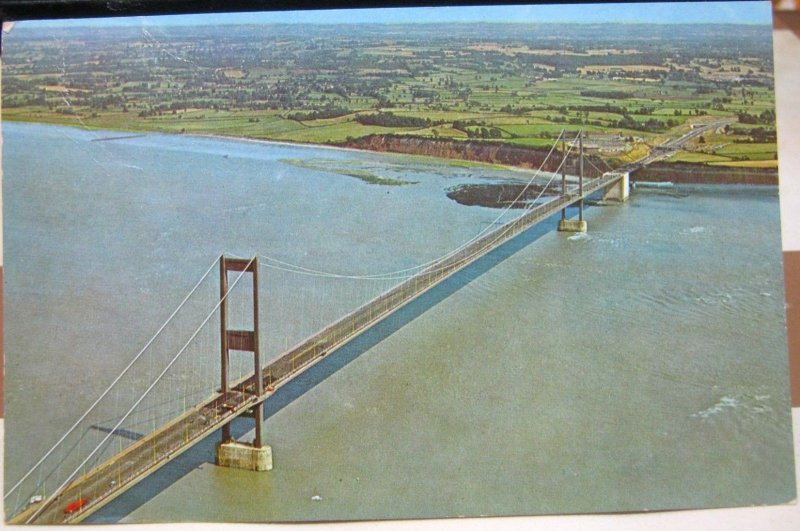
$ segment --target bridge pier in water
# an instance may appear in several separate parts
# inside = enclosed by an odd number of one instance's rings
[[[587,222],[581,219],[563,219],[559,221],[558,230],[560,232],[586,232],[588,227]]]
[[[230,407],[234,408],[237,400],[245,398],[237,395],[245,393],[245,389],[238,391],[231,391],[228,380],[228,370],[231,350],[252,352],[254,359],[254,372],[255,388],[249,390],[259,397],[264,394],[259,342],[258,260],[256,256],[253,260],[226,258],[223,255],[220,259],[220,290],[221,392],[227,404],[228,396],[233,402]],[[263,444],[262,436],[263,414],[263,402],[259,401],[253,408],[253,416],[255,423],[255,440],[250,444],[236,441],[231,437],[230,420],[221,427],[222,439],[216,446],[216,465],[256,471],[267,471],[272,469],[272,454],[270,446]],[[253,330],[228,330],[228,271],[247,272],[252,275],[253,285]]]
[[[629,197],[630,183],[630,172],[613,172],[614,174],[618,174],[622,176],[622,178],[607,187],[603,193],[603,200],[606,201],[626,202]]]
[[[610,172],[603,175],[605,176],[621,175],[619,179],[603,189],[603,201],[614,202],[624,202],[628,200],[630,192],[630,172]],[[587,224],[583,217],[583,198],[579,202],[579,215],[578,219],[566,219],[565,213],[566,209],[562,210],[562,218],[559,222],[558,231],[565,232],[587,232]],[[582,194],[582,183],[581,185],[581,196]]]

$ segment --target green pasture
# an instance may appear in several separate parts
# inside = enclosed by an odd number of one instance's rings
[[[355,138],[375,134],[399,133],[408,132],[416,132],[420,130],[416,128],[391,128],[376,126],[368,126],[362,125],[356,122],[351,121],[349,122],[337,123],[316,127],[309,127],[271,134],[270,138],[281,140],[308,143],[318,143],[320,144],[342,142],[346,140],[350,137]]]
[[[777,151],[776,145],[772,143],[730,143],[719,149],[715,150],[715,154],[725,156],[734,159],[759,160],[769,160],[775,158]]]
[[[694,152],[682,151],[665,160],[666,162],[679,163],[679,162],[690,163],[699,163],[722,162],[729,162],[731,159],[727,157],[711,154],[699,152]]]

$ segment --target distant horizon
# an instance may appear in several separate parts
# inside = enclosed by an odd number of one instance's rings
[[[759,26],[772,24],[771,2],[767,1],[705,1],[697,2],[633,3],[619,4],[572,4],[564,5],[415,7],[411,8],[361,8],[321,10],[251,12],[180,15],[163,15],[140,17],[121,17],[28,21],[19,21],[14,24],[26,28],[86,28],[154,26],[161,27],[179,26],[276,25],[423,25],[447,23],[452,24],[572,24],[576,25],[607,24],[705,25],[710,24]]]

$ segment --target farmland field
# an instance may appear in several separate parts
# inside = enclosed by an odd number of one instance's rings
[[[62,29],[42,33],[25,27],[7,34],[3,65],[3,119],[72,125],[84,128],[232,136],[320,144],[343,144],[366,135],[399,134],[427,138],[476,139],[539,148],[550,145],[563,129],[584,131],[589,149],[612,163],[628,162],[646,156],[653,146],[686,133],[694,125],[712,117],[728,117],[739,122],[687,145],[674,161],[739,165],[776,159],[772,59],[767,28],[752,26],[696,25],[692,26],[528,24],[454,24],[434,36],[422,25],[305,26],[298,32],[287,25],[174,27],[160,33],[156,41],[134,28],[89,28],[77,33]]]

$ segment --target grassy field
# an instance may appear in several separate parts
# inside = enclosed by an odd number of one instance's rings
[[[718,166],[736,167],[745,168],[778,168],[778,160],[754,160],[752,161],[741,161],[719,162],[713,162],[709,165]]]
[[[729,157],[734,159],[741,158],[754,161],[757,160],[775,160],[777,152],[775,143],[731,143],[714,151],[715,154]]]
[[[718,162],[718,163],[731,162],[731,159],[727,157],[711,154],[699,152],[691,152],[683,151],[674,155],[667,160],[670,162],[705,163]]]

